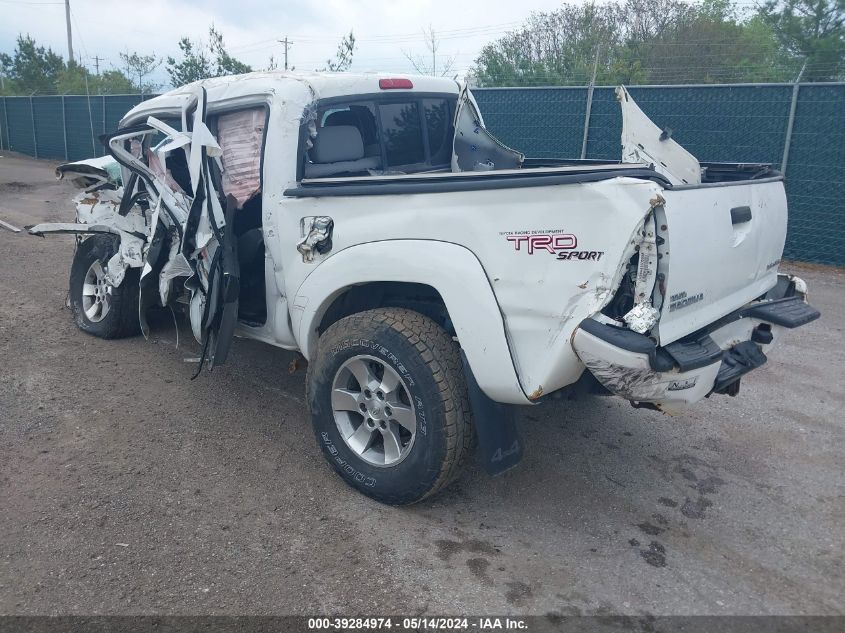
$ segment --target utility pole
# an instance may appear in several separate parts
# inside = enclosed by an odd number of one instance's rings
[[[67,41],[68,49],[68,58],[69,62],[73,61],[74,57],[73,53],[72,34],[71,23],[70,0],[65,0],[66,18]]]
[[[96,75],[99,76],[99,63],[100,59],[105,59],[103,58],[99,58],[96,54],[94,58]]]
[[[284,48],[284,68],[286,72],[288,69],[288,51],[289,47],[294,43],[288,40],[287,35],[284,40],[278,40],[279,43],[283,44]]]
[[[432,75],[437,77],[436,66],[436,54],[438,47],[434,30],[430,25],[430,35],[432,58]]]

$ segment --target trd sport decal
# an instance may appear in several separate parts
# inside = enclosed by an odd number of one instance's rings
[[[596,261],[600,260],[604,253],[603,251],[576,250],[578,245],[577,237],[561,230],[551,230],[549,231],[512,231],[500,233],[507,241],[511,243],[516,251],[525,252],[529,255],[533,255],[537,252],[544,253],[549,253],[556,256],[558,260],[589,260]]]

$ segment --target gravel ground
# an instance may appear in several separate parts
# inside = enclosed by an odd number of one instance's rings
[[[197,347],[184,323],[177,332],[171,321],[155,322],[151,339],[98,340],[76,330],[65,302],[72,237],[39,238],[0,231],[0,614],[137,614],[490,613],[507,614],[845,614],[845,415],[845,359],[838,316],[845,312],[845,271],[788,265],[806,279],[824,318],[787,336],[766,365],[746,378],[739,398],[716,396],[676,418],[634,409],[620,399],[596,398],[545,404],[520,412],[527,453],[519,468],[492,479],[473,464],[449,490],[417,506],[399,509],[381,506],[350,490],[330,471],[317,449],[304,402],[304,371],[288,373],[293,354],[251,341],[236,340],[229,364],[190,382]],[[53,180],[52,163],[7,154],[0,159],[0,219],[18,225],[72,218],[70,185]]]

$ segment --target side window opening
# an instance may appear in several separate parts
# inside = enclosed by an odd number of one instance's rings
[[[220,187],[224,196],[232,195],[237,201],[237,211],[234,215],[232,230],[237,240],[237,255],[240,271],[240,288],[238,300],[238,319],[253,325],[263,325],[267,319],[265,281],[265,251],[262,226],[262,187],[261,162],[267,113],[263,106],[224,113],[211,118],[208,123],[222,151],[221,162],[223,169],[219,176]]]

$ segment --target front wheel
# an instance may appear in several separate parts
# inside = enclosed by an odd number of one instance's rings
[[[359,313],[342,319],[327,329],[320,339],[316,356],[309,364],[307,381],[308,399],[315,433],[325,457],[347,483],[371,498],[393,505],[411,504],[436,493],[455,478],[472,442],[471,416],[458,346],[446,332],[428,317],[407,309],[385,308]]]
[[[109,339],[133,335],[139,331],[138,305],[138,269],[128,269],[122,283],[117,287],[113,287],[106,282],[105,271],[109,260],[117,251],[117,237],[109,235],[93,235],[78,244],[72,263],[69,284],[69,298],[75,321],[80,329],[100,338]]]

